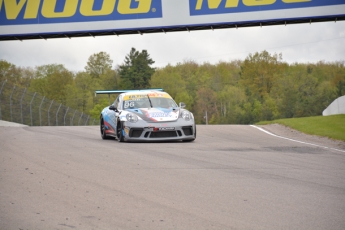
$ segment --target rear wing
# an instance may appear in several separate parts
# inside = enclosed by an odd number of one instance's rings
[[[95,91],[95,95],[100,94],[117,94],[130,92],[143,91],[160,91],[164,92],[165,91],[161,88],[150,88],[152,89],[147,89],[131,90],[97,90]]]

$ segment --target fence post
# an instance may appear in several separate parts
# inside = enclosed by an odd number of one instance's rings
[[[8,80],[5,80],[2,85],[1,89],[0,90],[0,97],[2,93],[2,91],[4,86],[7,81]],[[1,107],[1,96],[0,99],[0,120],[2,120]]]
[[[80,117],[78,123],[78,127],[80,122],[80,121],[83,115],[83,111]]]
[[[41,119],[41,107],[45,98],[45,96],[43,96],[42,100],[39,107],[39,112],[40,122],[40,126],[42,126]]]
[[[58,113],[61,107],[62,103],[60,103],[59,107],[56,114],[56,126],[58,126]]]
[[[54,101],[55,100],[52,100],[48,110],[48,126],[50,126],[50,110],[52,105]]]
[[[21,98],[20,104],[21,108],[21,123],[24,124],[23,119],[23,113],[22,102],[27,89],[26,87]]]
[[[208,125],[208,120],[207,109],[205,112],[205,116],[204,117],[206,120],[206,125]]]
[[[33,126],[32,115],[32,103],[36,95],[36,92],[35,92],[31,100],[30,105],[30,114],[31,122],[31,126]]]
[[[75,109],[75,111],[72,118],[72,125],[73,127],[74,118],[76,111]]]
[[[14,86],[12,92],[10,96],[10,111],[11,123],[13,121],[12,114],[12,98],[14,91],[16,87],[17,86]]]
[[[69,107],[68,107],[64,116],[64,126],[66,126],[66,124],[65,119],[69,109]]]
[[[88,115],[88,117],[85,123],[85,127],[86,126],[88,121],[90,117],[90,115]]]

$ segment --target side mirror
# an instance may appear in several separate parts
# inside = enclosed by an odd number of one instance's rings
[[[179,105],[180,109],[181,107],[182,109],[186,107],[186,104],[184,102],[180,102]]]
[[[117,109],[114,105],[110,105],[109,108],[109,110],[112,110],[116,112],[119,111]]]

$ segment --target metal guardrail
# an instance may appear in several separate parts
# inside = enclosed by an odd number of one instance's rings
[[[4,82],[0,82],[0,120],[2,120],[19,123],[31,126],[78,126],[95,125],[96,120],[89,115],[66,106],[52,100],[50,100],[36,93],[29,92],[26,88],[21,88],[3,81]]]

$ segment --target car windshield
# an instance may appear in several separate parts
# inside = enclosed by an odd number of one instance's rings
[[[155,108],[171,108],[178,107],[174,100],[170,98],[156,97],[144,97],[142,98],[138,98],[131,100],[125,100],[123,103],[123,107],[125,110],[130,109],[147,108],[151,108],[151,104],[152,103],[152,107]],[[151,101],[152,102],[150,104],[150,99]]]

